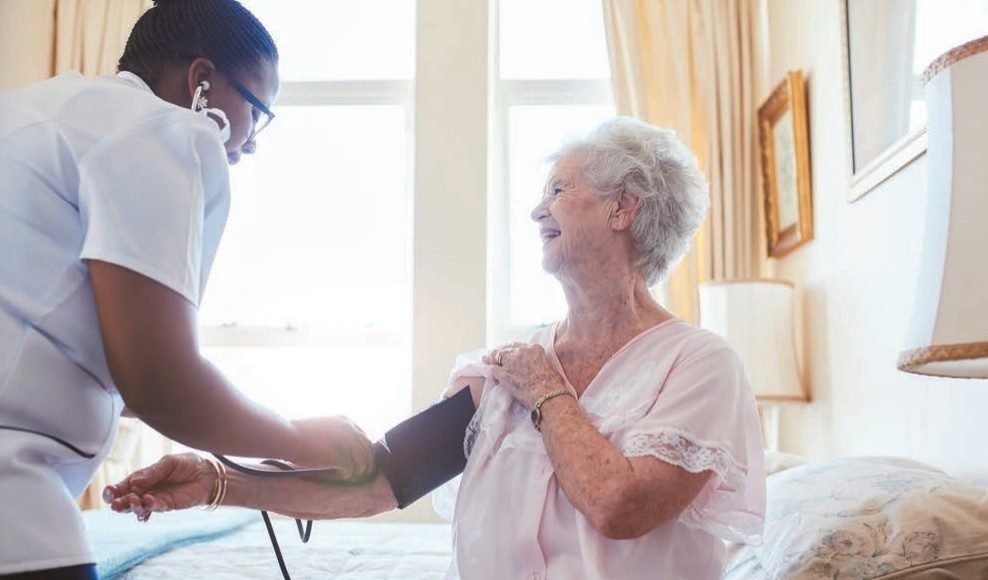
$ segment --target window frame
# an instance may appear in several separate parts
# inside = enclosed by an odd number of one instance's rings
[[[395,105],[404,107],[406,158],[404,171],[407,209],[410,217],[413,202],[414,126],[414,80],[344,80],[340,81],[295,81],[283,82],[276,106],[280,108],[304,106],[358,106]],[[307,327],[297,327],[288,322],[285,326],[273,325],[246,325],[236,321],[218,324],[201,324],[200,330],[203,349],[222,347],[294,347],[317,346],[326,342],[325,337],[333,333],[329,330]]]
[[[511,221],[510,194],[510,146],[509,115],[511,107],[522,105],[614,105],[612,79],[501,79],[500,58],[499,0],[490,0],[490,44],[491,48],[490,69],[492,89],[490,97],[490,169],[491,175],[488,236],[489,263],[488,293],[490,297],[488,308],[488,346],[526,340],[544,325],[512,325],[511,320],[511,265],[509,235]]]
[[[510,220],[509,114],[511,107],[521,105],[613,105],[611,79],[500,79],[499,44],[499,0],[479,0],[470,7],[457,6],[456,10],[472,17],[486,16],[487,37],[485,58],[488,64],[487,117],[487,203],[480,213],[486,212],[486,254],[472,257],[485,265],[486,323],[484,329],[470,329],[469,334],[486,336],[486,346],[526,339],[541,326],[512,325],[510,307],[511,275],[510,248],[507,237]],[[442,93],[419,82],[422,60],[423,34],[430,34],[433,40],[440,31],[433,27],[424,27],[419,16],[416,23],[416,70],[413,79],[310,81],[286,81],[282,85],[277,107],[308,106],[399,105],[404,107],[406,123],[406,196],[413,222],[418,223],[422,200],[417,198],[416,167],[420,170],[419,153],[435,158],[437,151],[417,151],[416,119],[420,116],[415,104]],[[321,344],[321,331],[289,326],[254,326],[233,323],[202,326],[203,348],[250,346],[257,347],[308,346]],[[423,302],[429,299],[419,291],[423,261],[413,249],[412,260],[413,311],[421,311]],[[413,379],[413,410],[431,396],[436,386],[425,387]],[[423,315],[410,313],[412,341],[422,330],[416,322]],[[454,57],[461,62],[475,62],[479,52],[475,49]],[[413,247],[420,246],[422,234],[416,226],[412,226]],[[423,352],[413,345],[413,363],[416,356],[434,356],[440,353]],[[428,212],[442,212],[433,201],[426,201]],[[423,13],[423,0],[417,0],[417,17]],[[443,8],[429,7],[430,12]],[[431,306],[427,310],[439,315]],[[450,38],[456,33],[451,26]],[[452,229],[443,235],[454,235]],[[440,0],[450,4],[454,0]]]

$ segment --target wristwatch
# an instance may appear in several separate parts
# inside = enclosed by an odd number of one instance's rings
[[[531,419],[537,431],[541,432],[541,423],[543,418],[541,410],[541,406],[547,401],[558,396],[568,395],[572,396],[572,393],[566,389],[559,389],[561,390],[554,391],[542,396],[535,404],[531,412]]]

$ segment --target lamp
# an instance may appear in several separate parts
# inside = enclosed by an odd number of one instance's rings
[[[988,228],[985,223],[988,213],[988,163],[985,158],[985,136],[988,130],[988,35],[955,48],[935,60],[924,73],[928,114],[927,133],[928,203],[926,213],[926,227],[917,288],[905,348],[899,355],[898,369],[917,374],[961,378],[988,378]]]
[[[805,402],[809,399],[799,379],[794,339],[793,308],[793,285],[786,281],[757,279],[708,282],[700,285],[700,325],[726,338],[740,356],[759,405],[763,423],[763,430],[768,450],[778,450],[779,404]]]

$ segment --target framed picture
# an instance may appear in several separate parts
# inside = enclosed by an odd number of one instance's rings
[[[839,3],[841,28],[843,97],[846,114],[847,155],[850,169],[848,202],[855,201],[874,189],[926,150],[924,83],[916,64],[933,59],[937,46],[951,47],[942,43],[958,36],[965,28],[964,23],[980,23],[978,16],[959,6],[940,12],[937,18],[930,17],[931,11],[936,10],[935,3],[928,0],[900,0],[876,2],[872,0],[844,0]],[[921,23],[927,40],[918,43],[916,23]]]
[[[758,111],[759,140],[764,201],[766,216],[768,255],[772,257],[781,257],[811,240],[813,235],[808,122],[805,85],[800,69],[788,72],[784,81],[777,87]]]

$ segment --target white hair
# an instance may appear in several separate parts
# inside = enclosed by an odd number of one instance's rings
[[[638,264],[648,285],[663,280],[671,267],[682,257],[706,212],[709,204],[708,185],[693,154],[676,136],[675,132],[627,117],[618,117],[602,124],[586,137],[565,146],[549,158],[555,160],[574,152],[584,153],[583,176],[605,196],[624,191],[642,199],[642,205],[631,227],[630,233],[639,257]]]

